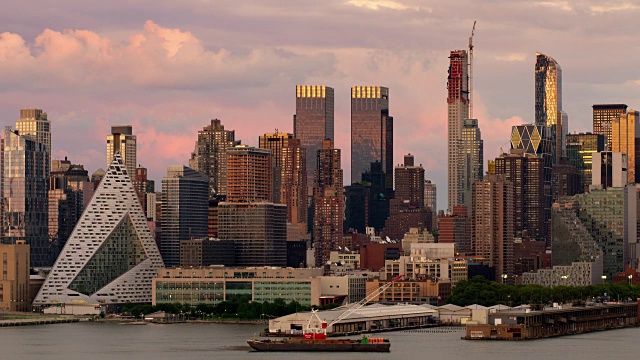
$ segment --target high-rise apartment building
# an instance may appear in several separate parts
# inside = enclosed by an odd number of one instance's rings
[[[26,312],[30,311],[31,306],[30,299],[30,260],[29,247],[24,240],[19,240],[14,244],[0,244],[0,259],[3,269],[3,275],[0,279],[0,309],[3,311],[15,311]]]
[[[471,235],[472,225],[468,210],[465,206],[455,206],[452,212],[454,213],[439,217],[438,222],[439,237],[438,240],[439,243],[455,243],[455,248],[457,253],[463,255],[470,255],[474,254],[471,242]]]
[[[334,139],[334,89],[326,86],[304,85],[296,85],[296,113],[293,119],[294,133],[294,137],[300,140],[301,147],[306,149],[306,153],[307,195],[311,195],[313,186],[314,174],[316,167],[316,155],[318,150],[322,148],[322,141],[326,139]]]
[[[514,231],[514,197],[513,184],[506,180],[505,175],[487,175],[483,181],[475,182],[473,186],[472,233],[472,248],[476,257],[487,259],[490,266],[494,268],[496,279],[501,279],[507,283],[514,284],[514,261],[513,257]]]
[[[605,151],[606,142],[604,134],[582,133],[575,134],[567,134],[567,156],[569,160],[569,164],[576,167],[576,171],[581,175],[581,189],[588,188],[592,182],[592,159],[594,153]]]
[[[164,262],[167,267],[179,266],[180,258],[180,241],[196,238],[208,237],[208,198],[209,180],[207,176],[183,165],[177,165],[167,167],[167,176],[162,179],[162,194],[161,205],[162,209],[161,232],[161,252]]]
[[[343,171],[341,167],[341,149],[335,149],[333,140],[323,140],[322,149],[317,151],[317,165],[314,186],[314,242],[316,265],[321,266],[329,260],[330,252],[338,249],[341,244],[343,232],[344,199],[343,190]]]
[[[287,222],[298,226],[303,233],[307,233],[307,204],[306,149],[301,147],[300,140],[293,138],[293,134],[273,133],[260,136],[259,140],[260,148],[271,150],[275,167],[274,176],[275,198],[273,202],[287,204]]]
[[[144,213],[133,188],[130,176],[127,172],[118,152],[114,158],[86,210],[82,215],[68,241],[34,300],[34,305],[49,306],[54,303],[67,304],[81,303],[94,304],[104,304],[145,303],[151,302],[152,295],[151,286],[158,269],[164,267],[162,260],[146,221]]]
[[[424,183],[424,208],[431,208],[432,213],[437,214],[437,188],[436,184],[431,181],[430,179],[426,179]]]
[[[4,160],[3,179],[4,243],[14,244],[20,240],[25,240],[30,247],[31,267],[50,267],[53,263],[48,233],[48,199],[47,195],[50,164],[50,154],[45,144],[34,141],[34,137],[29,135],[23,136],[6,126],[4,134]]]
[[[452,212],[454,206],[462,205],[459,192],[460,186],[459,182],[461,178],[460,172],[461,168],[459,158],[461,154],[460,150],[462,134],[462,129],[464,125],[464,120],[469,117],[469,83],[468,66],[469,62],[466,50],[454,50],[449,54],[450,63],[448,73],[448,80],[447,84],[448,94],[447,100],[448,106],[448,186],[448,212]]]
[[[226,202],[273,202],[274,194],[274,183],[273,179],[274,167],[273,157],[270,150],[251,147],[244,145],[240,145],[235,147],[227,149],[227,175],[228,181]]]
[[[227,194],[227,155],[226,150],[240,144],[235,139],[235,130],[226,130],[219,119],[212,119],[210,125],[204,127],[203,130],[198,131],[198,141],[197,139],[194,159],[189,163],[194,163],[198,165],[194,170],[206,175],[209,179],[210,185],[210,197],[219,196]]]
[[[51,126],[46,113],[40,109],[30,108],[20,109],[20,118],[16,121],[16,125],[15,129],[19,135],[24,136],[26,135],[31,136],[33,141],[42,143],[51,155]]]
[[[472,205],[472,188],[473,182],[482,180],[484,175],[483,172],[483,142],[477,119],[465,119],[463,124],[460,145],[460,153],[458,157],[458,163],[460,167],[458,173],[460,177],[458,183],[459,187],[458,194],[459,204],[466,206],[470,212]]]
[[[626,153],[628,164],[627,169],[628,183],[632,184],[640,182],[640,112],[634,110],[630,110],[624,114],[620,114],[619,118],[612,120],[611,132],[612,130],[611,139],[612,151]]]
[[[137,155],[137,143],[136,136],[133,134],[131,125],[118,125],[111,127],[111,134],[107,135],[106,162],[108,167],[111,163],[116,153],[119,152],[125,165],[127,171],[130,177],[134,177],[137,164],[136,153]]]
[[[421,166],[414,166],[414,156],[410,154],[404,156],[404,165],[395,167],[395,199],[405,202],[412,206],[423,208],[424,204],[424,168]]]
[[[568,132],[568,118],[566,113],[562,111],[562,71],[560,66],[557,61],[550,57],[540,53],[536,53],[535,76],[535,124],[548,126],[550,130],[552,142],[552,159],[553,163],[559,162],[560,158],[566,155],[566,136]]]
[[[605,149],[602,151],[612,151],[612,124],[615,119],[617,119],[627,111],[627,104],[597,104],[592,106],[593,110],[593,130],[594,134],[600,134],[604,136],[605,140]]]
[[[370,163],[380,161],[382,165],[382,169],[385,173],[385,188],[390,192],[393,188],[393,117],[389,116],[389,89],[381,86],[352,86],[351,91],[351,184],[360,181],[363,173],[370,170]]]

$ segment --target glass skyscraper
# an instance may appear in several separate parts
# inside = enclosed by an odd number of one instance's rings
[[[570,165],[575,166],[577,171],[581,177],[581,186],[584,188],[592,184],[592,159],[594,153],[605,151],[606,143],[604,134],[580,133],[577,134],[568,134],[566,139],[567,143],[567,155]]]
[[[334,139],[334,89],[326,86],[304,85],[296,85],[296,113],[294,116],[294,137],[300,140],[300,144],[302,148],[306,148],[306,159],[307,189],[308,195],[311,195],[313,185],[314,173],[316,166],[316,155],[318,150],[322,148],[322,141],[326,139]]]
[[[469,95],[468,56],[466,50],[455,50],[450,53],[450,62],[447,85],[448,95],[447,99],[448,107],[448,136],[447,140],[448,146],[448,212],[451,213],[454,206],[463,205],[464,198],[459,191],[465,187],[461,187],[459,183],[461,179],[461,145],[462,131],[464,124],[464,120],[469,117]]]
[[[615,119],[619,119],[621,115],[626,113],[627,109],[627,104],[597,104],[592,106],[593,110],[593,133],[603,135],[605,139],[605,146],[604,151],[612,151],[612,123]]]
[[[393,187],[393,117],[389,116],[389,88],[376,86],[352,86],[351,91],[351,183],[360,182],[363,173],[370,170],[370,164],[376,161],[380,161],[385,175],[385,187],[389,192]]]
[[[553,163],[558,163],[560,158],[566,155],[566,135],[568,132],[568,118],[566,113],[562,111],[562,71],[560,66],[557,61],[550,57],[540,53],[536,53],[535,76],[535,125],[547,125],[551,130]]]

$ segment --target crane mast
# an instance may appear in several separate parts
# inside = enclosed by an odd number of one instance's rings
[[[474,21],[471,34],[469,38],[469,46],[468,44],[469,52],[469,65],[468,63],[469,71],[469,118],[472,119],[473,117],[473,39],[475,31],[476,21]]]

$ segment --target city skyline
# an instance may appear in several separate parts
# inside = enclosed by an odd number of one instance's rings
[[[350,180],[349,91],[354,84],[387,86],[394,95],[391,101],[395,123],[394,165],[401,163],[401,154],[412,153],[425,168],[426,176],[441,188],[437,208],[446,209],[446,74],[449,50],[464,48],[474,20],[478,20],[474,52],[474,114],[482,130],[486,160],[495,158],[503,147],[508,150],[511,125],[534,122],[534,67],[536,50],[549,55],[563,65],[563,110],[572,116],[569,132],[591,131],[591,105],[623,102],[634,108],[640,74],[623,59],[599,55],[627,46],[638,32],[628,20],[640,12],[640,7],[619,1],[605,6],[595,1],[572,5],[565,2],[542,2],[504,3],[499,11],[490,11],[479,4],[396,1],[338,1],[315,7],[316,16],[290,5],[248,3],[240,10],[221,4],[214,9],[204,4],[188,4],[178,7],[160,3],[142,10],[130,4],[120,7],[131,15],[123,18],[102,14],[95,8],[74,8],[62,2],[54,5],[59,16],[41,19],[42,10],[25,3],[0,15],[7,32],[0,35],[3,83],[0,115],[9,126],[19,117],[18,109],[32,106],[47,112],[52,129],[52,160],[67,157],[74,163],[83,164],[90,174],[104,165],[104,138],[113,124],[131,124],[138,138],[138,162],[149,169],[149,177],[158,183],[169,165],[187,164],[198,131],[213,118],[219,118],[244,143],[256,147],[258,135],[275,130],[292,133],[291,115],[295,110],[295,84],[316,84],[335,88],[335,146],[342,150],[344,177]],[[256,16],[271,20],[268,26],[252,22]],[[589,45],[597,41],[601,46],[596,54]],[[311,36],[324,29],[329,36]]]

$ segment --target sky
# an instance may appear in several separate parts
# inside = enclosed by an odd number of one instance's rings
[[[112,125],[131,124],[138,141],[138,164],[148,168],[158,192],[168,165],[187,164],[199,131],[216,117],[245,144],[257,146],[259,135],[276,130],[292,133],[295,108],[295,84],[326,85],[335,88],[335,144],[342,150],[343,179],[350,179],[350,86],[376,85],[389,87],[390,113],[394,118],[394,164],[401,164],[403,155],[411,153],[438,188],[438,209],[446,208],[446,142],[447,120],[446,86],[449,51],[467,48],[473,22],[477,21],[474,43],[474,117],[478,118],[484,144],[484,162],[509,149],[510,126],[534,121],[534,68],[536,51],[552,56],[563,69],[563,110],[568,114],[570,132],[592,131],[591,105],[601,103],[625,103],[635,110],[640,106],[639,29],[640,3],[631,0],[557,1],[499,0],[314,0],[183,0],[97,1],[61,0],[16,2],[0,11],[0,118],[4,127],[15,125],[20,108],[35,107],[46,111],[52,124],[52,159],[68,158],[73,164],[83,164],[90,173],[106,166],[106,137]]]

